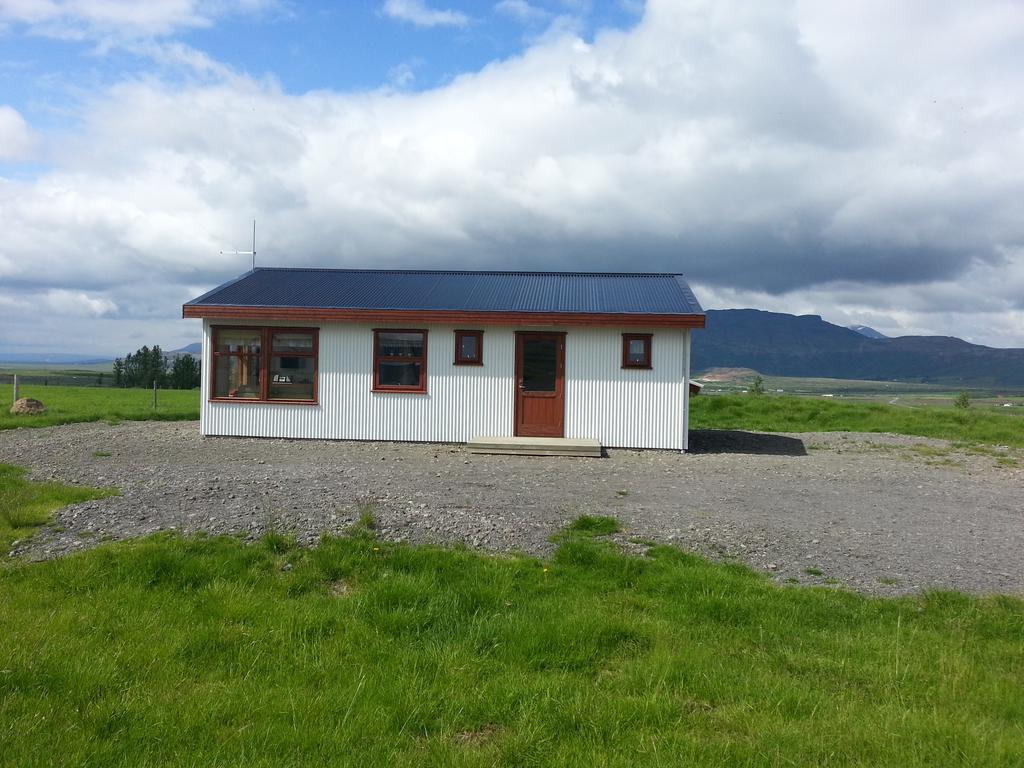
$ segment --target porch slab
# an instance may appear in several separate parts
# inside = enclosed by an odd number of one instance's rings
[[[599,441],[592,439],[576,439],[545,437],[492,437],[485,436],[472,438],[466,445],[470,453],[548,456],[602,457],[602,447]]]

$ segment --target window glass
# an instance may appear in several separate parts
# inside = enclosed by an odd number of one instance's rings
[[[455,365],[477,365],[482,364],[483,354],[482,355],[483,331],[476,331],[456,330],[455,335]]]
[[[426,392],[426,331],[399,331],[379,330],[375,332],[374,377],[374,387],[385,390]]]
[[[395,386],[416,388],[421,386],[422,367],[420,362],[409,362],[380,360],[378,364],[378,384],[382,386]]]
[[[235,328],[214,326],[212,330],[214,346],[211,363],[213,373],[211,398],[215,399],[272,401],[281,400],[316,402],[316,350],[317,332],[313,329],[277,329],[261,327]]]
[[[217,343],[216,352],[226,352],[259,354],[261,350],[261,329],[252,330],[244,329],[220,329],[216,335]]]
[[[230,355],[216,357],[215,397],[250,399],[260,399],[260,357],[255,355]]]
[[[557,368],[557,346],[559,342],[553,339],[528,339],[524,341],[523,357],[522,386],[525,391],[544,392],[552,392],[556,390]]]
[[[475,334],[462,334],[459,338],[458,358],[463,361],[471,362],[475,362],[479,360],[479,337]]]
[[[630,339],[628,343],[628,350],[627,361],[631,364],[638,365],[642,365],[646,364],[647,358],[647,339]]]
[[[648,334],[623,334],[623,342],[622,365],[627,368],[642,368],[647,369],[651,368],[651,355],[652,337]]]
[[[269,399],[310,400],[314,399],[314,373],[315,369],[313,356],[301,356],[272,355],[271,360],[268,393]]]
[[[313,353],[313,336],[309,333],[286,333],[276,332],[273,334],[272,349],[273,352],[288,352]]]
[[[423,354],[423,333],[417,332],[400,332],[380,331],[377,335],[377,355],[384,357],[406,357],[421,358]]]

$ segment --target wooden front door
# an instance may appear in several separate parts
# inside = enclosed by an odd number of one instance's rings
[[[560,333],[518,332],[516,338],[516,381],[515,436],[564,437],[564,359],[565,335]]]

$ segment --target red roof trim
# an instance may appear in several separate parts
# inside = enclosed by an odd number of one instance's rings
[[[198,318],[354,322],[379,323],[447,324],[463,325],[468,324],[518,326],[525,325],[704,328],[705,314],[519,312],[482,312],[451,310],[392,310],[230,306],[185,304],[183,308],[183,318]]]

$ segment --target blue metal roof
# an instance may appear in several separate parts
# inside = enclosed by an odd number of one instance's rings
[[[681,274],[384,270],[284,268],[257,268],[187,303],[186,307],[216,306],[333,309],[498,312],[625,313],[645,313],[675,315],[703,314],[703,310]]]

